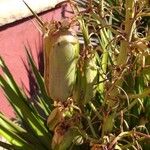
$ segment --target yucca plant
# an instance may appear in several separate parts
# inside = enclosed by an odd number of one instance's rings
[[[1,113],[0,118],[1,122],[0,127],[0,135],[2,135],[9,143],[10,144],[3,145],[3,143],[0,145],[6,147],[4,148],[17,149],[49,149],[51,137],[51,133],[49,133],[48,129],[45,125],[45,120],[43,116],[47,116],[51,111],[52,104],[51,106],[50,100],[46,93],[44,86],[43,80],[36,67],[35,66],[33,59],[29,53],[27,52],[29,62],[31,67],[38,86],[38,91],[36,97],[38,107],[42,110],[41,114],[39,113],[37,108],[34,104],[29,101],[30,98],[25,94],[25,92],[20,89],[16,83],[9,70],[4,62],[2,58],[0,58],[0,65],[4,72],[4,76],[0,75],[0,83],[1,87],[4,91],[7,98],[10,103],[15,111],[17,116],[19,119],[16,125],[16,123],[9,120],[3,115]]]
[[[26,95],[16,84],[2,58],[0,63],[6,77],[0,76],[0,84],[4,91],[9,101],[13,107],[19,119],[17,124],[10,121],[2,115],[0,117],[2,124],[0,127],[0,134],[7,139],[8,143],[4,143],[0,142],[0,145],[8,149],[35,149],[39,150],[46,149],[64,150],[71,149],[90,149],[94,150],[131,149],[144,149],[148,150],[150,147],[150,108],[150,90],[149,86],[150,78],[150,71],[149,24],[149,1],[133,0],[106,0],[70,0],[69,3],[74,14],[73,20],[80,29],[72,31],[70,26],[72,21],[70,22],[66,20],[59,22],[52,21],[49,23],[43,23],[27,4],[26,4],[36,18],[44,35],[44,78],[40,75],[29,52],[27,51],[28,60],[30,65],[38,87],[38,91],[36,95],[37,104],[42,111],[42,115],[30,101]],[[78,38],[72,33],[76,32]]]
[[[81,29],[86,49],[85,51],[86,54],[91,52],[97,51],[99,55],[99,65],[98,63],[99,80],[96,99],[88,103],[95,113],[95,115],[90,117],[93,120],[96,114],[100,124],[99,129],[93,121],[93,129],[91,127],[91,132],[98,141],[93,145],[93,149],[99,148],[100,149],[121,149],[144,148],[148,149],[149,142],[149,110],[147,109],[149,106],[149,77],[148,73],[141,71],[148,67],[146,67],[146,60],[149,60],[149,30],[148,18],[149,14],[149,3],[146,1],[126,1],[128,0],[120,1],[98,1],[94,0],[88,1],[80,1],[76,0],[76,3],[72,3],[72,8],[78,19]],[[144,25],[146,25],[147,29],[143,29]],[[134,137],[138,137],[136,141]],[[91,47],[90,50],[86,47]],[[87,48],[90,51],[86,52]],[[142,65],[142,70],[138,72],[141,68]],[[82,11],[79,10],[81,6]],[[94,41],[93,46],[91,43]]]

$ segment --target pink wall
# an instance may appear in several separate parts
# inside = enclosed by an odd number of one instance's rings
[[[25,19],[20,21],[1,27],[0,28],[0,54],[4,59],[15,79],[20,86],[20,87],[24,87],[28,90],[30,90],[29,80],[27,72],[24,65],[24,62],[27,63],[26,58],[25,50],[24,49],[24,45],[30,45],[36,64],[38,61],[38,55],[39,53],[42,49],[42,39],[40,34],[33,23],[33,20],[36,20],[34,19]],[[4,113],[6,116],[10,117],[14,117],[14,114],[9,104],[3,94],[1,88],[0,90],[0,111]],[[65,8],[57,8],[57,9],[50,11],[48,11],[40,15],[44,21],[47,21],[52,19],[52,18],[57,20],[62,18],[62,12]],[[1,74],[3,72],[1,71],[0,71]]]

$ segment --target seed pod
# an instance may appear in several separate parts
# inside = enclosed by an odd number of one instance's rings
[[[44,43],[44,48],[45,46],[44,53],[44,57],[45,61],[44,68],[44,77],[46,89],[49,96],[54,100],[59,101],[63,101],[67,100],[67,98],[71,96],[76,79],[76,67],[78,59],[79,51],[79,43],[77,38],[70,29],[66,28],[60,28],[55,32],[50,32],[47,34],[45,34]],[[48,30],[51,31],[55,31],[52,29]]]
[[[69,127],[66,131],[64,128],[60,128],[60,126],[57,126],[54,132],[54,135],[52,141],[52,149],[55,150],[64,150],[68,149],[75,140],[77,140],[77,136],[78,137],[80,136],[78,131],[77,128],[71,127]]]
[[[58,124],[64,119],[63,114],[59,109],[57,106],[54,110],[53,108],[53,110],[50,114],[47,120],[47,124],[48,128],[52,131],[54,130],[57,124]]]
[[[89,101],[95,96],[97,83],[98,82],[97,69],[96,62],[96,58],[94,55],[94,57],[90,59],[87,63],[86,70],[85,69],[86,83],[86,91],[84,99],[84,103],[87,103]]]
[[[68,97],[72,95],[73,88],[76,80],[76,68],[79,52],[79,42],[77,38],[70,29],[70,25],[68,21],[67,20],[63,20],[62,22],[51,21],[50,23],[44,23],[38,16],[28,5],[28,4],[23,1],[24,3],[35,17],[40,28],[44,35],[44,42],[43,40],[44,46],[44,78],[46,90],[49,96],[54,100],[61,101],[66,101]]]
[[[98,80],[98,75],[96,61],[96,56],[93,57],[85,60],[84,61],[84,65],[82,70],[81,72],[80,67],[77,74],[77,81],[74,92],[73,93],[73,97],[75,101],[78,101],[76,102],[80,105],[83,104],[83,105],[90,101],[95,95],[96,91],[96,88]]]

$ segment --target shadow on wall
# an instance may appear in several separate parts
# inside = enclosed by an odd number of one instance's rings
[[[42,75],[43,75],[43,61],[42,36],[40,36],[38,29],[37,30],[35,26],[32,22],[36,20],[31,17],[29,18],[23,19],[7,25],[0,27],[0,54],[5,61],[13,76],[19,86],[25,89],[29,92],[26,92],[34,98],[36,90],[37,92],[37,87],[30,70],[26,60],[26,56],[24,48],[24,45],[29,45],[23,43],[29,43],[33,56],[38,67]],[[44,20],[48,21],[52,19],[60,20],[63,18],[67,18],[71,15],[73,15],[69,12],[69,8],[70,9],[68,5],[64,3],[61,7],[58,7],[58,6],[54,9],[39,14],[43,21]],[[10,118],[10,117],[14,117],[14,114],[8,102],[4,97],[0,89],[1,100],[0,101],[0,111]]]
[[[37,65],[38,68],[40,73],[41,73],[42,77],[44,74],[44,63],[43,48],[43,43],[41,39],[39,37],[39,41],[37,41],[41,44],[38,46],[35,41],[36,52],[38,64]],[[28,63],[28,65],[25,65],[27,64],[23,61],[25,67],[28,75],[29,81],[29,91],[28,91],[30,96],[33,97],[35,96],[35,93],[37,93],[37,86],[35,81],[31,70]],[[72,15],[72,11],[71,11],[69,6],[65,3],[61,6],[61,18],[65,19]],[[30,47],[30,43],[28,43],[28,48],[32,56],[35,56],[32,53],[32,48]]]

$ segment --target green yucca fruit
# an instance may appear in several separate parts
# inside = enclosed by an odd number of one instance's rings
[[[58,126],[57,126],[55,130],[54,135],[52,141],[52,149],[55,150],[64,150],[68,149],[71,145],[73,142],[78,140],[77,138],[79,137],[79,133],[77,128],[73,127],[69,127],[67,130],[64,126],[63,128]]]
[[[78,59],[79,51],[79,43],[77,38],[73,33],[68,27],[61,27],[55,30],[53,25],[53,29],[49,29],[50,32],[47,34],[45,34],[44,43],[45,50],[44,51],[44,57],[45,61],[44,70],[44,77],[46,89],[49,96],[54,100],[64,102],[69,97],[72,95],[73,88],[76,80],[76,67]]]
[[[95,96],[97,83],[98,79],[97,69],[96,62],[96,55],[94,55],[94,56],[85,60],[82,68],[82,72],[79,67],[77,78],[77,80],[74,92],[73,93],[73,97],[76,102],[80,105],[80,104],[84,104],[83,105],[87,103]]]
[[[54,100],[63,102],[72,95],[73,89],[76,79],[76,67],[79,54],[79,42],[76,36],[73,31],[74,30],[71,30],[69,22],[67,20],[59,21],[52,21],[49,23],[44,23],[30,7],[24,2],[25,4],[36,18],[37,22],[42,30],[42,31],[44,35],[44,42],[43,40],[44,46],[44,78],[46,90],[49,96]]]
[[[63,120],[63,114],[59,109],[57,106],[50,114],[47,120],[47,125],[50,130],[53,131],[58,124]]]
[[[86,65],[85,73],[86,81],[86,90],[84,98],[84,103],[86,103],[90,100],[95,96],[96,88],[98,80],[98,76],[96,75],[98,75],[96,63],[96,56],[95,56],[89,60]]]

